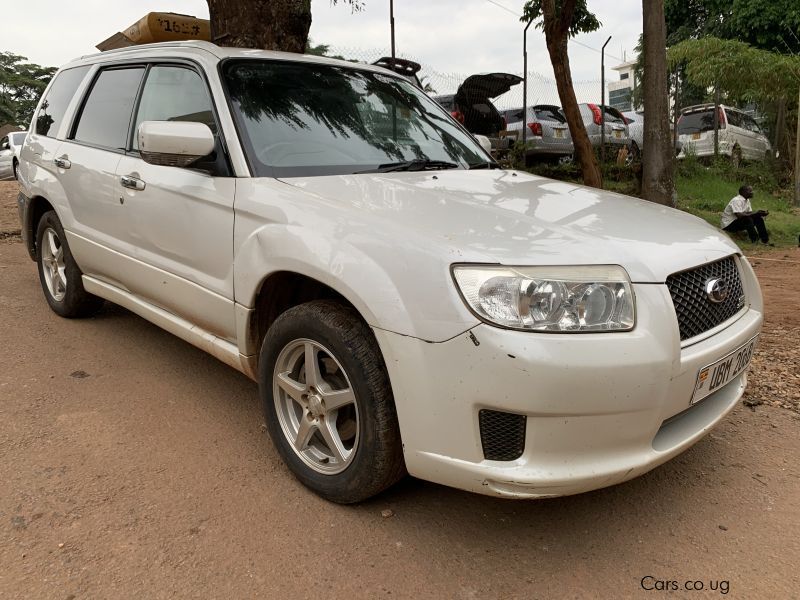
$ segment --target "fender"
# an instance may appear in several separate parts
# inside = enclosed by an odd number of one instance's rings
[[[295,272],[317,280],[339,293],[355,307],[371,327],[434,342],[450,339],[475,325],[477,321],[464,305],[451,278],[449,253],[423,236],[342,206],[334,201],[327,201],[276,180],[264,178],[237,180],[234,270],[234,296],[238,305],[251,309],[264,280],[272,274],[281,271]],[[404,240],[401,253],[397,247],[397,240]],[[430,302],[431,297],[439,298],[438,302]]]

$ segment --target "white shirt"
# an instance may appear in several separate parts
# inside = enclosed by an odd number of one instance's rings
[[[747,199],[740,195],[737,195],[730,201],[723,211],[721,219],[721,228],[723,229],[735,221],[737,217],[735,213],[739,213],[752,212],[752,207],[749,199]]]

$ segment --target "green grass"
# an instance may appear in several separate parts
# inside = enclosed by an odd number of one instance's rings
[[[773,164],[763,162],[746,164],[737,168],[725,160],[704,164],[692,157],[677,162],[676,185],[678,197],[678,208],[702,218],[719,228],[721,214],[727,204],[738,192],[738,188],[745,183],[754,188],[753,210],[765,209],[771,211],[766,221],[771,240],[776,246],[797,246],[800,233],[800,209],[792,206],[792,195],[791,182],[785,179],[785,174]],[[638,197],[638,183],[633,168],[607,164],[603,166],[604,189]],[[527,170],[533,173],[560,180],[581,183],[580,168],[575,164],[564,165],[538,164]],[[760,245],[749,243],[746,232],[732,236],[743,249],[748,250]]]
[[[791,206],[791,189],[782,187],[781,183],[766,164],[751,164],[737,169],[723,163],[706,166],[690,161],[688,165],[680,165],[676,183],[678,195],[678,208],[700,217],[719,228],[721,214],[727,204],[737,193],[740,185],[747,184],[753,186],[754,196],[751,202],[754,210],[764,209],[771,212],[766,221],[771,240],[777,246],[797,246],[800,233],[800,210]],[[752,248],[759,245],[750,243],[746,234],[733,236],[738,244],[745,249]]]

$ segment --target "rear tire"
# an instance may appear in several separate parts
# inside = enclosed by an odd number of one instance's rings
[[[54,211],[48,211],[40,218],[36,232],[36,259],[40,281],[46,299],[52,310],[60,316],[67,318],[77,318],[90,316],[97,312],[103,305],[104,300],[85,291],[82,282],[82,274],[72,255],[61,223]]]
[[[296,306],[281,314],[267,332],[260,351],[259,370],[259,388],[270,438],[281,457],[299,481],[326,500],[345,504],[359,502],[378,494],[398,481],[405,473],[399,427],[392,393],[382,356],[372,331],[354,310],[334,301],[320,300]],[[307,366],[312,359],[313,369]]]

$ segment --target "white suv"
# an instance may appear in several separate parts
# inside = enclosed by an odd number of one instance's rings
[[[572,494],[621,482],[646,472],[692,445],[735,406],[746,385],[746,368],[762,323],[762,298],[754,273],[735,245],[715,228],[690,215],[635,199],[500,168],[452,117],[411,83],[382,68],[309,56],[222,48],[206,43],[172,43],[119,50],[75,60],[59,72],[42,98],[22,153],[20,209],[23,233],[49,305],[61,317],[91,316],[106,299],[123,306],[206,351],[258,382],[271,440],[300,482],[334,502],[359,502],[396,482],[404,473],[475,492],[517,498]]]

